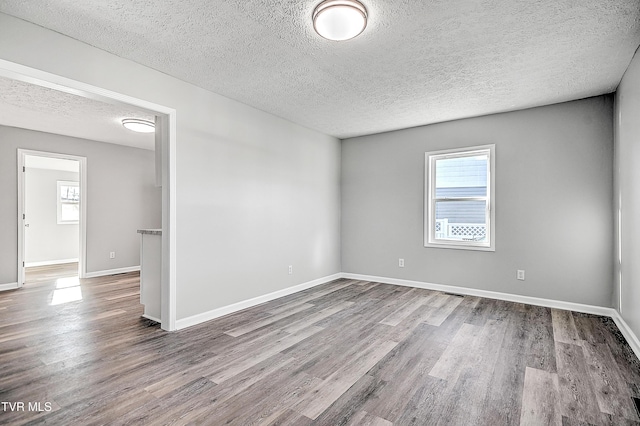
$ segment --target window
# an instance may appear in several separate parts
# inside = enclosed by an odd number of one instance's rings
[[[494,201],[494,181],[495,145],[482,146],[451,150],[431,152],[425,153],[425,247],[434,247],[477,250],[494,251],[495,210],[492,205]]]
[[[57,224],[79,224],[79,212],[80,194],[78,182],[66,181],[57,181]]]

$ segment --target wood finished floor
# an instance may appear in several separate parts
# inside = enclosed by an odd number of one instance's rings
[[[361,281],[339,280],[178,332],[166,333],[153,322],[140,318],[138,273],[79,280],[82,300],[50,306],[55,291],[74,288],[74,271],[59,267],[31,269],[24,289],[0,293],[0,402],[51,402],[52,412],[0,411],[1,424],[52,424],[57,425],[130,424],[159,425],[167,424],[364,425],[529,425],[640,424],[632,397],[640,397],[640,364],[612,321],[608,318],[494,300]]]

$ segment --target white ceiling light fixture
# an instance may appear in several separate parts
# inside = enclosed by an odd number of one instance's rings
[[[319,35],[327,39],[337,41],[342,41],[351,39],[362,33],[367,24],[367,11],[363,4],[355,0],[325,0],[316,7],[313,13],[313,22],[314,28]]]
[[[140,119],[128,118],[122,120],[122,125],[127,129],[135,132],[144,133],[153,133],[155,130],[155,124],[151,121]]]

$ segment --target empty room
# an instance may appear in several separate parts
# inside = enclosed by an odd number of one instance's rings
[[[0,343],[0,424],[108,425],[640,425],[640,52],[640,1],[467,1],[293,0],[253,2],[200,0],[44,2],[0,0]]]

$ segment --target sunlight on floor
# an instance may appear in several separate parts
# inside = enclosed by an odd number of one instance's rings
[[[78,277],[69,277],[67,278],[61,278],[56,280],[56,290],[54,290],[50,305],[57,305],[75,301],[82,300],[82,293]]]

